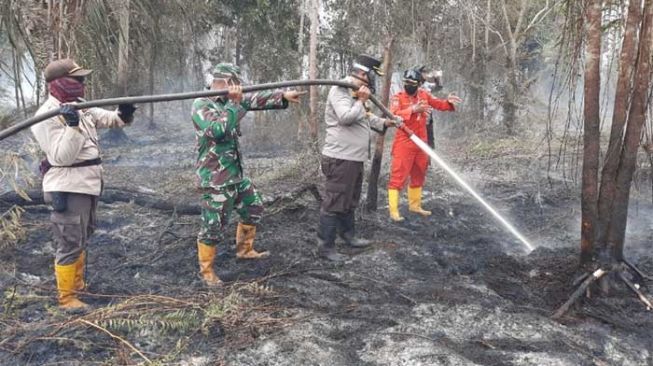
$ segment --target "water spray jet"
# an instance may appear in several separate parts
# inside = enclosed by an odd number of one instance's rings
[[[422,150],[429,155],[431,159],[456,181],[457,184],[462,187],[476,199],[489,212],[512,234],[527,248],[528,252],[534,251],[534,246],[511,224],[503,217],[466,182],[441,158],[437,155],[435,151],[428,146],[427,143],[422,140],[409,129],[402,125],[401,129],[405,132],[409,134],[411,140]]]

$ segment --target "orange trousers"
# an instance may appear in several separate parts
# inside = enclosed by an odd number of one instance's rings
[[[412,188],[423,187],[429,163],[429,156],[421,150],[411,141],[407,141],[407,143],[395,144],[392,150],[391,175],[389,180],[388,189],[402,190],[407,182],[408,178],[410,178],[409,186]]]

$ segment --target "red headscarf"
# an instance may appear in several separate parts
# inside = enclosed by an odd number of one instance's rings
[[[51,81],[48,84],[50,94],[63,103],[68,103],[77,101],[84,96],[84,84],[74,78],[70,77],[62,77]]]

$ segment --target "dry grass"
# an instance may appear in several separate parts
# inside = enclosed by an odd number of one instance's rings
[[[291,318],[278,315],[283,313],[273,303],[277,295],[274,290],[257,282],[237,283],[208,292],[200,292],[174,297],[147,294],[127,297],[116,297],[115,303],[80,316],[72,316],[61,312],[56,308],[50,309],[51,316],[42,321],[24,322],[17,317],[4,317],[0,322],[0,330],[3,335],[0,345],[1,349],[17,356],[28,352],[35,342],[51,342],[88,351],[108,337],[115,341],[115,360],[127,365],[141,360],[148,364],[169,364],[176,360],[195,336],[207,337],[231,345],[242,346],[252,341],[260,334],[280,327],[290,322]],[[25,304],[14,291],[5,295],[5,304],[10,295],[14,304]],[[141,339],[148,339],[148,346],[141,346]],[[12,309],[6,309],[5,314],[12,314]],[[31,301],[43,301],[40,297]]]
[[[26,233],[21,224],[21,217],[24,212],[23,208],[14,205],[11,208],[0,215],[0,251],[10,246],[14,245],[19,241],[25,238]]]
[[[25,157],[35,155],[35,150],[33,144],[26,144],[22,154],[14,152],[3,152],[0,156],[0,188],[4,186],[9,187],[19,194],[23,198],[27,200],[31,200],[27,194],[26,190],[35,185],[35,176],[30,171],[26,162]],[[14,205],[0,211],[0,250],[15,244],[25,237],[25,232],[21,224],[21,217],[24,212],[23,208]]]

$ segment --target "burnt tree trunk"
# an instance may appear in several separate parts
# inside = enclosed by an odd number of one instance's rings
[[[598,175],[600,140],[600,67],[601,45],[601,0],[592,0],[587,3],[586,13],[587,31],[586,60],[584,80],[584,126],[581,205],[582,216],[581,223],[581,264],[592,262],[593,247],[596,237],[596,230],[598,222]]]
[[[385,137],[384,133],[378,134],[376,138],[375,149],[368,181],[368,187],[366,207],[368,211],[375,211],[378,207],[378,181],[382,161]],[[391,38],[384,50],[384,64],[383,69],[385,73],[383,84],[382,98],[381,100],[384,106],[388,106],[389,104],[390,93],[392,77],[392,48],[394,44],[394,38]]]
[[[634,78],[634,88],[631,100],[623,148],[621,152],[620,164],[616,179],[616,189],[607,240],[607,245],[613,259],[618,260],[623,260],[623,247],[626,227],[630,190],[633,174],[635,169],[640,140],[649,102],[651,82],[651,59],[653,55],[653,0],[645,0],[644,14],[640,32],[639,49]]]
[[[607,236],[611,212],[613,208],[614,198],[617,187],[616,179],[623,143],[623,133],[627,118],[631,92],[633,74],[637,53],[637,40],[638,30],[641,20],[641,3],[632,0],[629,5],[626,25],[619,63],[619,71],[615,95],[615,99],[610,138],[601,175],[601,183],[598,206],[599,222],[597,245],[604,248],[607,244]]]

